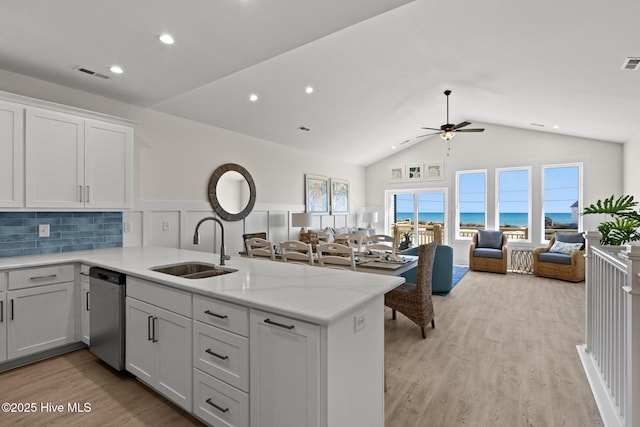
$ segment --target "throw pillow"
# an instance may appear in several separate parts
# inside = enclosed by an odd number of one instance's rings
[[[483,248],[502,249],[503,232],[499,230],[478,230],[478,248]]]
[[[576,251],[580,249],[583,243],[570,243],[559,241],[555,241],[549,252],[559,253],[567,255],[572,255]]]
[[[580,243],[584,246],[584,238],[582,234],[583,233],[570,233],[556,232],[555,235],[556,242],[558,241],[568,243]]]

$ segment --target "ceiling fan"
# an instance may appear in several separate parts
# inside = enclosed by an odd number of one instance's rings
[[[454,138],[456,132],[482,132],[485,130],[482,128],[460,129],[471,124],[470,122],[465,121],[455,125],[450,123],[449,122],[449,95],[451,94],[451,90],[445,90],[444,93],[447,98],[447,123],[442,125],[441,125],[439,129],[427,127],[422,127],[422,129],[438,131],[436,132],[427,134],[416,137],[416,138],[420,138],[431,135],[439,134],[444,139],[448,141]]]

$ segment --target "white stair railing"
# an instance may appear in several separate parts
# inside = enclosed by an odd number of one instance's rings
[[[578,346],[579,353],[602,417],[606,426],[640,427],[640,246],[627,246],[622,250],[618,248],[614,250],[599,245],[600,234],[596,232],[587,232],[586,270],[586,344]]]

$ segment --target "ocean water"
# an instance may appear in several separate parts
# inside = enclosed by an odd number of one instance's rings
[[[521,226],[526,226],[528,223],[528,213],[502,213],[500,216],[500,225]],[[485,220],[485,213],[461,213],[461,224],[484,224]],[[437,212],[423,212],[419,213],[418,220],[421,222],[431,222],[444,223],[444,214]],[[547,216],[551,218],[555,224],[567,224],[571,223],[571,213],[548,213]],[[396,216],[398,220],[410,219],[412,222],[414,218],[413,213],[405,212],[398,212]]]

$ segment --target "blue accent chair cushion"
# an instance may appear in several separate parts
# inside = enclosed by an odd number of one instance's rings
[[[501,249],[489,248],[476,248],[473,252],[474,257],[502,259],[502,251]]]
[[[543,252],[538,255],[538,261],[549,262],[560,264],[571,265],[571,259],[572,259],[570,255],[554,252]]]
[[[436,248],[432,276],[432,292],[449,292],[452,286],[453,270],[453,247],[445,245],[438,245]],[[406,283],[416,283],[417,279],[417,266],[400,275],[405,278]],[[418,256],[418,247],[413,247],[402,252],[403,255],[409,255]]]
[[[478,243],[477,248],[488,248],[502,250],[503,238],[503,232],[500,230],[478,230]]]

